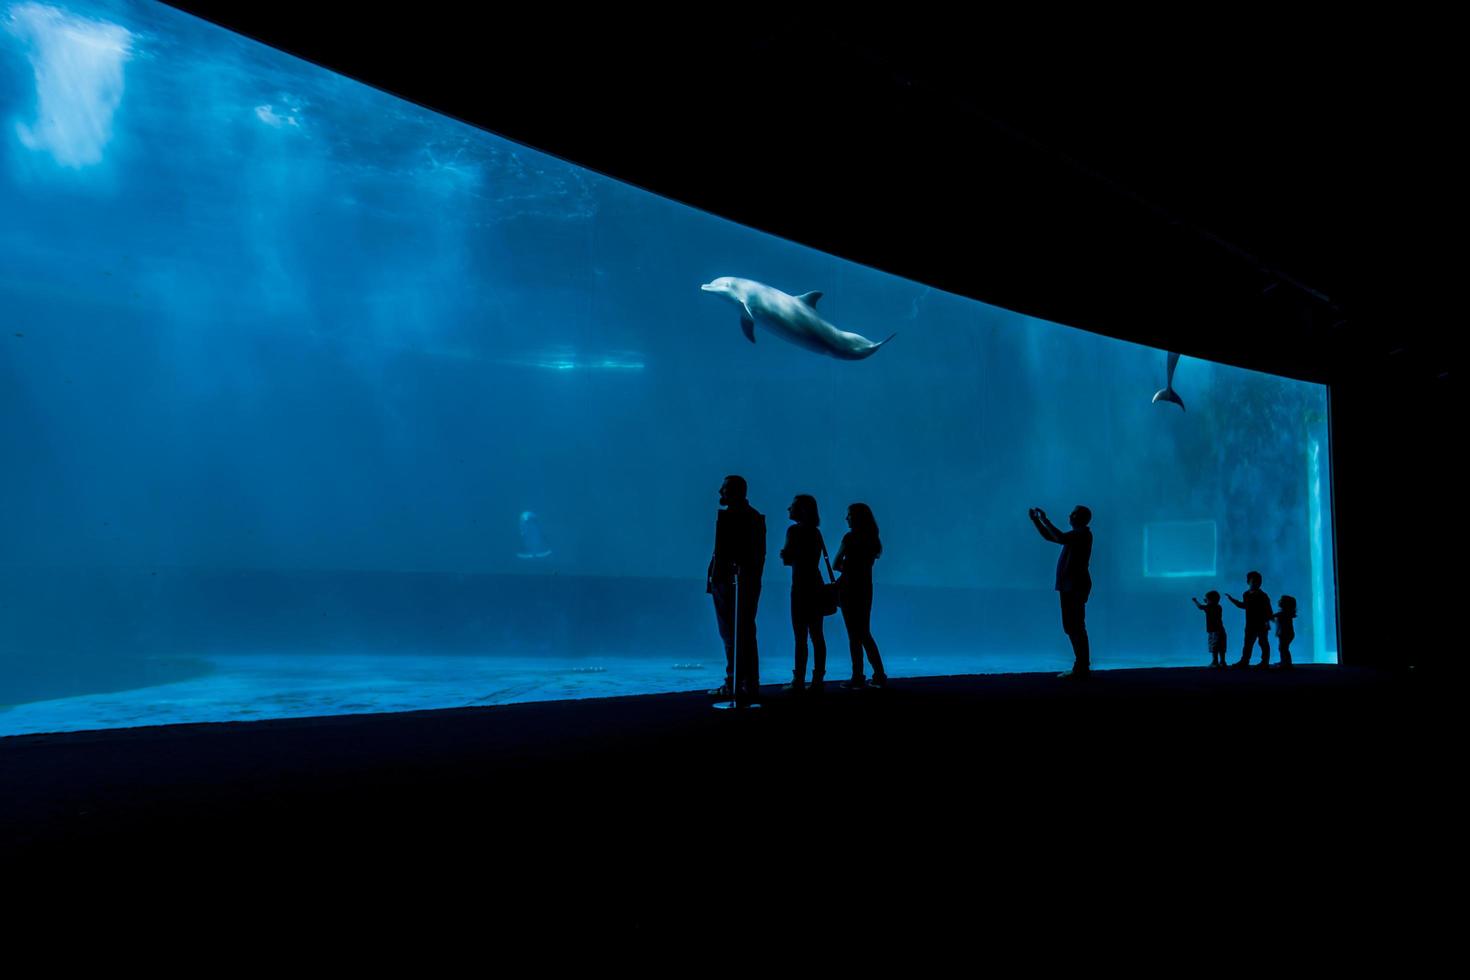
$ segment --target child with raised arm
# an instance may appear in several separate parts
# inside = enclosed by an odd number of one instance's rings
[[[1201,604],[1197,598],[1191,598],[1197,608],[1205,613],[1208,648],[1212,658],[1210,668],[1226,668],[1226,649],[1227,639],[1223,623],[1223,608],[1220,603],[1220,594],[1213,590],[1206,593],[1206,603]]]

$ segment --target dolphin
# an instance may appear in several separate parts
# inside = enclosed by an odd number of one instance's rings
[[[546,546],[537,515],[530,511],[525,511],[520,514],[518,523],[521,541],[521,548],[516,558],[534,560],[547,558],[552,554],[552,550]]]
[[[755,343],[754,328],[757,324],[784,340],[810,351],[843,360],[860,360],[868,357],[894,337],[895,333],[877,344],[860,335],[840,330],[820,317],[815,308],[823,293],[815,291],[793,296],[756,281],[734,277],[721,277],[701,286],[701,290],[723,296],[740,307],[741,328],[749,341]]]
[[[1170,402],[1178,405],[1182,411],[1186,409],[1181,398],[1172,388],[1173,377],[1180,357],[1178,353],[1168,352],[1167,366],[1166,387],[1155,394],[1152,399],[1152,403],[1165,402]]]

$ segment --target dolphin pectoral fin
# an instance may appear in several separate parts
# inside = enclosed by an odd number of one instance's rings
[[[742,313],[741,318],[741,327],[744,334],[751,343],[755,343],[754,326],[754,321],[748,314]]]
[[[811,308],[815,308],[818,302],[824,294],[820,291],[811,291],[800,295],[795,298],[804,303]]]

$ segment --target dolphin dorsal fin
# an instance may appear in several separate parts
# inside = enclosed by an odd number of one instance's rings
[[[815,308],[818,302],[824,294],[820,291],[811,291],[795,297],[810,307]]]

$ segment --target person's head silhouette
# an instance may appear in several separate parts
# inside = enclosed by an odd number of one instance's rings
[[[875,555],[881,555],[882,549],[878,525],[872,511],[868,505],[857,501],[849,506],[846,517],[848,525],[859,540],[866,540],[873,550]]]
[[[800,494],[795,496],[792,503],[788,509],[788,516],[796,523],[816,526],[820,524],[819,514],[816,500],[812,495]]]
[[[1089,526],[1092,516],[1092,512],[1086,506],[1078,505],[1073,510],[1069,516],[1069,522],[1073,528],[1083,528]]]
[[[745,501],[747,496],[747,484],[743,477],[736,475],[729,475],[724,480],[719,491],[719,501],[722,506],[728,506],[734,503]]]
[[[1247,582],[1249,587],[1257,589],[1261,587],[1263,579],[1260,573],[1256,571],[1249,571],[1246,577]]]

